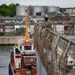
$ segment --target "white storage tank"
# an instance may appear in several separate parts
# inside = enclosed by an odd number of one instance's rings
[[[16,9],[16,16],[26,16],[26,11],[25,10],[29,7],[27,6],[17,6]]]
[[[57,6],[47,6],[47,13],[52,12],[59,12],[59,7]]]
[[[45,7],[43,6],[33,6],[32,9],[32,15],[36,16],[40,16],[41,14],[41,12],[45,12]]]

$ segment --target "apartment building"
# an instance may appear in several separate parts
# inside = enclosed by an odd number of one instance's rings
[[[71,16],[75,16],[75,8],[69,8],[71,9],[66,9],[66,11],[65,12],[69,14]]]

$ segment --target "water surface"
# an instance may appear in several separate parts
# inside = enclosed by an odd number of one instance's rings
[[[8,72],[8,68],[10,60],[10,54],[13,49],[13,46],[0,46],[0,75],[9,75]]]

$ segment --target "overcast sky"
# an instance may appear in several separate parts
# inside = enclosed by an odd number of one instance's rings
[[[8,5],[12,3],[16,3],[14,4],[19,3],[21,5],[48,5],[52,6],[53,4],[53,6],[66,7],[75,7],[75,0],[0,0],[0,5],[3,4],[7,4]]]

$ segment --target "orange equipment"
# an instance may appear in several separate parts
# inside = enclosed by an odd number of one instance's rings
[[[29,43],[30,39],[28,31],[28,19],[29,21],[28,13],[29,8],[30,9],[30,5],[26,11],[26,27],[25,38],[26,43],[28,41]]]

